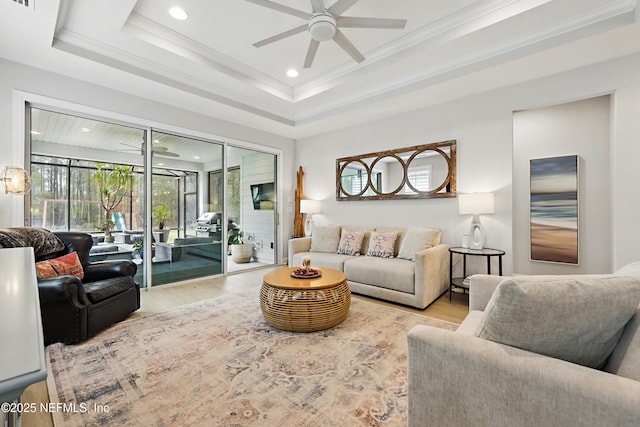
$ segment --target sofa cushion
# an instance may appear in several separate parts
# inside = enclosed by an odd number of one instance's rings
[[[398,235],[396,232],[381,232],[375,231],[371,233],[367,255],[371,257],[390,258],[394,258],[395,254],[395,245]]]
[[[99,302],[121,293],[135,286],[130,276],[123,276],[121,277],[116,277],[94,282],[88,283],[83,285],[86,294],[89,300],[93,303]]]
[[[360,254],[362,243],[364,236],[363,232],[352,231],[343,229],[341,234],[341,238],[338,247],[337,254],[359,256]]]
[[[354,232],[360,232],[364,233],[363,241],[362,242],[360,254],[365,256],[368,249],[371,232],[375,230],[375,228],[370,226],[346,225],[342,225],[342,229]]]
[[[438,236],[440,231],[436,229],[414,227],[410,227],[405,231],[399,250],[397,257],[414,261],[416,253],[434,246],[434,241],[439,240]]]
[[[394,257],[397,257],[401,245],[403,241],[406,234],[406,229],[398,227],[390,227],[386,226],[384,227],[376,227],[375,231],[379,233],[396,233],[397,236],[394,247]]]
[[[616,275],[621,276],[636,276],[640,277],[640,262],[636,262],[625,265],[614,273]]]
[[[107,253],[118,252],[120,248],[116,245],[101,244],[101,245],[92,246],[89,252],[91,255],[96,254]]]
[[[84,279],[84,270],[78,256],[77,252],[74,251],[69,254],[60,257],[37,262],[36,265],[36,271],[38,279],[66,275],[74,275],[80,279]]]
[[[616,347],[610,357],[604,369],[607,372],[624,377],[640,381],[640,306],[635,314],[625,327],[624,331]]]
[[[53,267],[59,275],[74,275],[80,279],[84,279],[84,271],[79,259],[77,252],[75,250],[69,254],[56,258],[48,260],[48,261]]]
[[[484,314],[484,312],[477,310],[471,310],[456,330],[456,333],[461,333],[465,335],[471,336],[475,336],[476,332],[482,321]]]
[[[189,237],[187,238],[176,238],[173,242],[174,246],[186,246],[190,245],[209,244],[216,242],[213,237]]]
[[[40,279],[59,276],[58,274],[51,264],[50,264],[48,260],[36,262],[35,266],[36,270],[37,279]]]
[[[361,256],[350,260],[344,263],[344,269],[345,275],[348,281],[352,281],[411,294],[415,294],[415,263],[410,261],[396,258],[390,259],[382,259],[377,257]]]
[[[311,266],[316,267],[326,267],[341,271],[344,271],[344,266],[345,262],[355,258],[354,256],[342,255],[335,253],[313,252],[301,252],[293,255],[293,262],[292,266],[301,266],[303,258],[309,258]]]
[[[65,249],[64,243],[53,233],[43,228],[21,227],[14,227],[12,228],[0,229],[0,247],[8,248],[19,247],[26,247],[30,246],[34,248],[34,254],[36,259]]]
[[[325,225],[327,226],[314,227],[313,231],[310,252],[319,252],[336,253],[340,239],[340,235],[341,227],[338,225]]]
[[[599,276],[571,276],[515,277],[506,279],[498,285],[488,304],[477,335],[482,338],[593,368],[602,368],[618,342],[626,324],[633,315],[640,301],[640,279],[620,276],[603,275]]]

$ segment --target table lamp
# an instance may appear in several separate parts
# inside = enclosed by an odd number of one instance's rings
[[[468,193],[468,194],[458,194],[459,210],[459,214],[464,215],[472,214],[473,218],[471,222],[469,234],[469,248],[476,250],[483,249],[486,238],[484,228],[480,222],[479,215],[484,214],[493,214],[495,210],[494,203],[494,193]]]
[[[311,236],[313,229],[313,222],[312,218],[313,214],[321,212],[321,202],[317,200],[306,199],[302,199],[300,202],[300,212],[307,215],[304,226],[305,236]]]

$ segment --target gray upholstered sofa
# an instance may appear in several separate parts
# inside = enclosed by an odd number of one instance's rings
[[[312,266],[333,268],[344,272],[352,292],[419,308],[424,308],[448,290],[448,276],[449,266],[448,245],[440,244],[441,232],[437,229],[414,227],[407,228],[391,227],[371,227],[330,225],[323,227],[316,227],[311,237],[297,238],[289,240],[288,249],[288,258],[289,266],[300,266],[303,258],[308,257]],[[398,236],[395,242],[393,258],[384,258],[377,256],[368,256],[371,236],[375,232],[379,234],[394,233]],[[357,254],[353,255],[338,253],[345,232],[363,233],[363,241]]]
[[[510,278],[482,275],[472,276],[470,283],[470,313],[455,333],[422,325],[415,327],[408,334],[409,426],[437,425],[442,426],[640,426],[640,263],[633,263],[609,275],[553,276],[515,276]]]

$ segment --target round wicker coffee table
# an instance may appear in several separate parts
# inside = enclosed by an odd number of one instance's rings
[[[281,268],[264,275],[260,296],[260,302],[262,313],[269,324],[279,329],[297,332],[310,332],[330,328],[342,322],[346,317],[350,308],[351,294],[344,273],[330,268],[317,268],[323,273],[319,278],[304,279],[291,277],[291,272],[296,268]]]

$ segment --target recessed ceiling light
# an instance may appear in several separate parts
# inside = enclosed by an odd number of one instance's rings
[[[286,73],[288,77],[294,78],[298,76],[299,74],[299,72],[295,69],[289,69]]]
[[[34,135],[40,135],[41,133],[35,130],[31,130],[30,133]]]
[[[173,7],[169,9],[169,14],[174,18],[178,20],[185,20],[188,18],[188,14],[185,11],[185,10],[179,7]]]
[[[157,163],[157,166],[164,166],[164,163]]]
[[[90,131],[90,129],[85,127],[81,128],[81,131],[85,133],[91,132]]]
[[[192,158],[196,159],[200,159],[200,156],[195,156]]]

